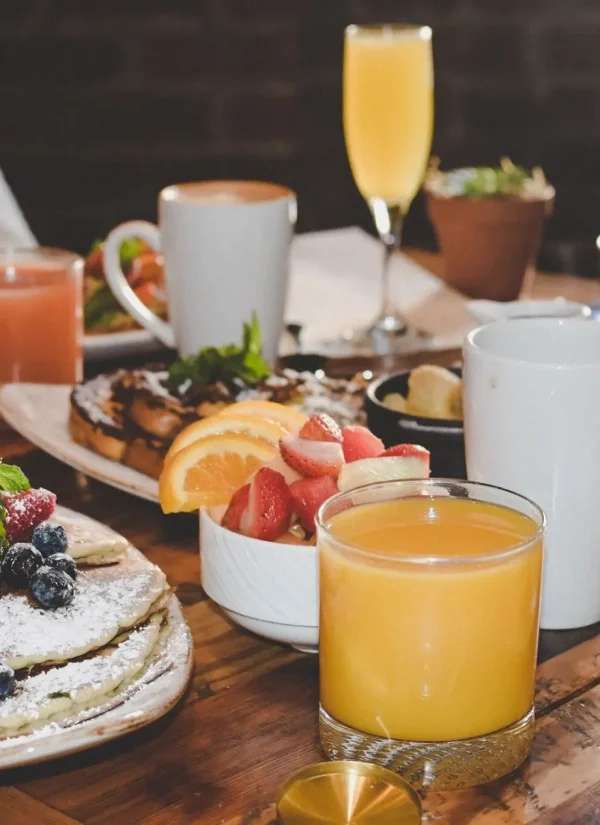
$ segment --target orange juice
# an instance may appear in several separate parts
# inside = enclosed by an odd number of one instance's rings
[[[0,259],[0,383],[16,382],[59,383],[71,384],[81,379],[83,331],[82,324],[82,293],[81,275],[74,263],[79,260],[66,252],[63,259],[58,252],[45,259],[42,253],[33,252],[25,261],[7,262]]]
[[[538,524],[528,516],[504,506],[462,498],[414,496],[356,506],[332,516],[319,536],[321,608],[320,629],[321,704],[328,714],[349,727],[381,737],[401,740],[440,742],[465,739],[500,730],[525,716],[532,708],[537,645],[542,543]]]
[[[351,27],[347,29],[345,40],[343,98],[344,132],[349,159],[355,181],[365,200],[381,199],[389,206],[400,206],[406,213],[423,179],[431,147],[433,127],[433,67],[431,49],[431,30],[426,27]]]

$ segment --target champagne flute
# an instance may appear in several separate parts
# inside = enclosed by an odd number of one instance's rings
[[[431,147],[433,127],[433,64],[431,46],[431,29],[426,26],[383,24],[347,27],[345,34],[343,85],[343,115],[345,140],[350,164],[356,185],[368,204],[384,247],[382,303],[379,315],[369,330],[352,330],[344,336],[350,350],[355,352],[387,354],[407,349],[415,333],[395,308],[391,297],[390,272],[391,255],[400,247],[404,218],[424,178]]]

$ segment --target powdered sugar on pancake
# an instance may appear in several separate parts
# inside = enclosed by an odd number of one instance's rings
[[[133,631],[118,644],[87,659],[52,668],[36,675],[27,677],[18,683],[14,694],[0,701],[0,736],[17,734],[23,726],[41,722],[56,714],[73,713],[79,708],[98,701],[138,674],[145,666],[157,643],[163,618],[157,615],[151,618],[147,624]]]
[[[9,591],[0,596],[0,660],[16,670],[39,664],[65,662],[108,644],[123,630],[133,627],[149,614],[167,588],[166,578],[160,569],[147,561],[130,547],[124,560],[117,565],[80,571],[73,601],[69,606],[48,611],[35,605],[25,593]]]
[[[73,557],[80,565],[111,564],[120,560],[124,555],[129,543],[124,537],[107,527],[83,515],[61,507],[57,507],[51,521],[64,527],[67,533],[68,541],[67,553]]]

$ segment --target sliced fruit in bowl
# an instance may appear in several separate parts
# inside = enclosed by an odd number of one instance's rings
[[[165,462],[169,462],[175,455],[187,447],[208,436],[230,433],[244,434],[252,437],[261,439],[277,448],[280,439],[289,434],[289,430],[279,422],[248,414],[232,414],[224,412],[196,421],[177,436],[166,455]]]
[[[384,451],[379,456],[372,458],[364,458],[345,464],[340,473],[338,482],[340,491],[345,492],[364,485],[378,482],[407,479],[429,478],[429,452],[422,447],[410,444],[401,444]]]
[[[272,460],[276,454],[276,448],[262,439],[238,433],[227,433],[208,436],[190,444],[174,456],[164,467],[159,480],[159,494],[161,506],[165,513],[192,512],[202,507],[229,503],[233,494],[255,470]]]
[[[328,414],[307,417],[275,402],[249,401],[236,404],[201,426],[192,425],[182,432],[166,460],[160,480],[161,503],[165,512],[200,510],[202,582],[206,592],[239,624],[262,635],[306,649],[316,649],[318,641],[318,606],[316,534],[315,517],[321,505],[339,491],[386,479],[425,478],[429,476],[429,452],[423,448],[404,444],[386,451],[382,442],[365,427],[351,426],[342,429]]]

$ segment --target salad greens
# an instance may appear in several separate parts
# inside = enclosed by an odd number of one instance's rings
[[[262,355],[262,340],[259,322],[254,311],[250,322],[243,325],[243,339],[241,347],[234,344],[220,347],[207,346],[194,355],[180,358],[171,365],[167,382],[168,386],[174,389],[189,381],[194,384],[211,384],[221,381],[229,381],[236,378],[248,384],[255,384],[268,377],[271,372],[269,367]]]
[[[119,252],[120,254],[120,263],[122,268],[128,268],[133,262],[144,250],[144,243],[140,239],[134,238],[124,240],[121,244]],[[104,239],[96,239],[91,246],[88,256],[103,246]]]

